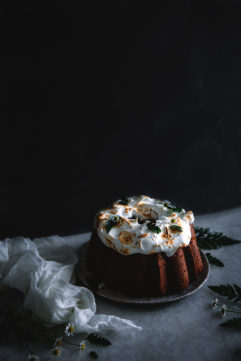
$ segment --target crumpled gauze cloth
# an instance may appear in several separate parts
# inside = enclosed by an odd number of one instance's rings
[[[60,324],[68,322],[75,327],[75,333],[84,332],[99,332],[104,333],[110,330],[125,331],[133,329],[140,330],[142,329],[129,320],[110,315],[100,314],[95,315],[96,309],[96,305],[93,293],[85,287],[75,286],[70,283],[74,267],[78,260],[75,249],[66,244],[64,239],[58,236],[52,236],[45,238],[39,238],[32,241],[28,238],[18,237],[10,239],[6,239],[0,243],[0,283],[7,286],[18,289],[24,294],[24,308],[31,309],[35,316],[40,320],[47,323]]]

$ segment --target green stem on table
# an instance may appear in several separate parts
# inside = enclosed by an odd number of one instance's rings
[[[78,344],[72,343],[68,341],[65,339],[62,340],[62,341],[68,344],[73,345],[79,347],[81,346]]]
[[[62,337],[62,342],[72,345],[79,347],[79,344],[77,344],[70,342],[63,338]],[[45,334],[45,336],[53,339],[56,339],[57,336],[53,336],[51,335]]]
[[[239,314],[241,314],[241,311],[235,310],[233,310],[229,308],[228,307],[227,312]]]

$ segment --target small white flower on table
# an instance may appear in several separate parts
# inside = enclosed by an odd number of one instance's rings
[[[65,330],[65,334],[68,336],[72,336],[74,333],[74,331],[75,327],[69,323],[68,323]]]
[[[54,346],[52,347],[61,347],[62,345],[62,339],[64,338],[60,337],[57,337],[54,343]]]
[[[224,304],[223,304],[220,309],[220,311],[223,317],[226,315],[227,311],[227,306]]]
[[[212,307],[215,308],[218,306],[219,302],[217,298],[215,298],[212,302]]]
[[[62,347],[56,346],[54,348],[53,346],[52,352],[52,356],[57,357],[61,355],[63,350]]]
[[[83,351],[84,351],[84,350],[86,346],[84,341],[81,341],[80,344],[80,350]]]

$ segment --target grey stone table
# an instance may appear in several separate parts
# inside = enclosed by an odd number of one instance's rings
[[[209,278],[203,287],[194,294],[179,301],[164,305],[145,306],[119,305],[96,297],[97,313],[110,314],[129,319],[143,327],[143,331],[136,331],[131,335],[121,336],[117,333],[107,336],[112,342],[111,346],[104,348],[91,346],[83,352],[67,347],[59,359],[68,360],[91,360],[88,354],[89,349],[97,351],[99,360],[112,361],[124,360],[128,361],[141,360],[174,360],[183,361],[188,359],[194,361],[241,360],[241,333],[219,327],[219,325],[223,320],[219,313],[212,310],[211,303],[215,296],[206,285],[217,285],[221,283],[235,283],[241,286],[241,245],[234,245],[229,247],[224,247],[211,252],[222,260],[225,265],[223,268],[211,267]],[[195,225],[207,227],[214,231],[219,231],[237,240],[241,240],[241,207],[232,210],[211,214],[196,216]],[[27,353],[18,348],[0,346],[0,360],[22,360],[27,359]],[[87,233],[68,237],[65,238],[72,246],[76,247],[86,242],[91,234]],[[45,350],[36,350],[42,360],[50,360]]]

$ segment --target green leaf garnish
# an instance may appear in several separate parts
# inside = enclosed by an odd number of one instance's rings
[[[107,220],[105,224],[106,232],[109,233],[109,232],[112,228],[113,227],[117,225],[119,221],[120,217],[119,219],[119,216],[113,216],[111,217]]]
[[[156,226],[155,223],[151,222],[147,224],[147,228],[154,233],[155,233],[159,234],[161,231],[160,227]]]
[[[223,261],[222,263],[218,258],[217,258],[212,255],[210,254],[212,253],[206,253],[205,255],[207,256],[209,263],[218,267],[224,267]]]
[[[170,230],[175,233],[176,232],[182,232],[183,231],[182,227],[181,227],[177,225],[172,225],[168,228],[172,229]]]
[[[98,335],[100,334],[94,333],[92,333],[88,335],[87,339],[91,344],[100,345],[104,347],[111,345],[111,342],[107,339],[102,336]]]
[[[195,231],[198,245],[201,249],[212,250],[210,249],[215,249],[219,248],[223,246],[227,246],[236,244],[241,243],[240,241],[234,240],[224,235],[220,232],[210,232],[209,228],[195,227]]]
[[[129,201],[127,198],[124,198],[119,201],[118,202],[119,204],[124,205],[128,205]]]
[[[179,207],[177,207],[169,203],[164,203],[164,206],[168,209],[174,212],[181,213],[183,209]]]
[[[233,300],[234,302],[241,301],[241,288],[238,286],[234,284],[232,285],[228,284],[226,285],[212,286],[208,286],[212,291],[224,297],[227,297],[229,300]]]
[[[241,317],[237,317],[239,318],[233,318],[225,322],[220,324],[221,327],[229,328],[237,330],[241,330]]]

